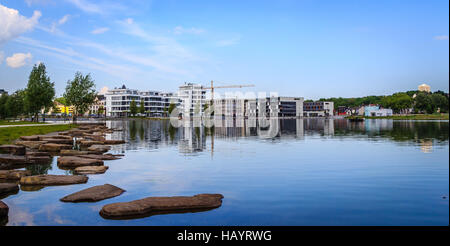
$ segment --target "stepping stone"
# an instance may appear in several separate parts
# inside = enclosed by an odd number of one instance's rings
[[[25,176],[29,176],[31,175],[31,171],[27,170],[0,170],[0,179],[11,180],[20,180],[21,177]]]
[[[4,218],[8,216],[9,208],[3,201],[0,201],[0,219]]]
[[[61,156],[63,157],[58,157],[57,161],[58,167],[64,167],[73,168],[83,166],[101,166],[105,163],[101,160],[97,159],[86,158],[82,158],[77,156]]]
[[[81,140],[80,143],[80,145],[84,147],[88,147],[94,145],[101,145],[104,143],[100,141],[86,140]]]
[[[71,156],[86,155],[90,153],[89,151],[82,151],[70,149],[64,149],[60,151],[60,155],[63,156]]]
[[[30,136],[21,136],[20,139],[26,141],[39,141],[40,135],[34,135]]]
[[[0,154],[0,163],[7,164],[15,165],[22,164],[30,164],[26,157],[27,156],[21,156],[5,154]]]
[[[47,143],[40,145],[39,150],[41,151],[58,152],[63,149],[72,149],[73,145],[65,144]]]
[[[66,144],[71,145],[73,144],[73,140],[71,139],[66,139],[50,138],[40,138],[41,141],[45,141],[49,143],[62,144]]]
[[[123,144],[126,142],[123,140],[105,140],[104,143],[105,144],[113,145],[114,144]]]
[[[103,185],[95,186],[94,187],[88,188],[72,194],[62,198],[60,200],[64,202],[94,202],[118,196],[122,194],[125,190],[119,188],[113,185],[107,184]]]
[[[194,212],[207,210],[220,207],[222,203],[223,195],[219,194],[201,194],[193,196],[185,196],[163,197],[150,197],[129,202],[122,202],[105,205],[100,212],[101,216],[108,219],[113,219],[145,217],[153,214],[164,213]]]
[[[107,166],[85,166],[83,167],[78,167],[74,169],[74,173],[79,174],[102,174],[106,172],[109,167]]]
[[[45,141],[16,141],[15,143],[16,145],[20,145],[33,149],[39,149],[39,147],[43,144],[48,143]]]
[[[109,151],[111,147],[106,145],[93,145],[89,147],[88,148],[89,151],[106,152]]]
[[[25,146],[13,145],[0,145],[0,153],[6,154],[19,155],[25,155],[26,151]]]
[[[13,183],[0,183],[0,199],[6,198],[6,197],[10,195],[15,194],[19,191],[19,187],[17,184]]]
[[[79,155],[78,157],[93,159],[104,160],[114,160],[119,159],[119,158],[112,155],[98,155],[91,154],[87,155]]]
[[[85,183],[88,181],[88,177],[84,175],[37,175],[35,176],[30,176],[22,177],[20,180],[20,184],[23,185],[43,185],[47,186],[58,185],[63,185],[78,184]]]
[[[47,164],[51,163],[52,159],[52,157],[50,156],[27,156],[27,159],[30,163],[35,164]]]
[[[28,151],[27,150],[26,155],[29,159],[30,156],[51,156],[51,154],[47,152],[33,151]]]

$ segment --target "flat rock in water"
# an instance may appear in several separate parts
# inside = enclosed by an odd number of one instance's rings
[[[31,171],[27,170],[0,170],[0,179],[11,180],[20,180],[21,177],[25,176],[29,176],[31,175]]]
[[[0,163],[7,164],[17,165],[18,164],[29,164],[29,162],[26,157],[27,156],[21,156],[5,154],[0,154]]]
[[[6,154],[21,155],[25,155],[26,151],[26,150],[25,146],[13,145],[0,145],[0,153]]]
[[[89,151],[82,151],[70,149],[64,149],[60,151],[60,155],[63,156],[72,156],[85,155],[89,154]]]
[[[90,166],[101,166],[104,164],[103,161],[98,159],[84,158],[76,156],[61,156],[63,157],[58,157],[57,162],[58,166],[61,167],[71,167]]]
[[[40,137],[40,135],[33,135],[31,136],[21,136],[20,139],[26,141],[38,141]]]
[[[3,201],[0,201],[0,218],[3,218],[8,216],[9,208]]]
[[[222,203],[223,195],[219,194],[200,194],[193,196],[158,197],[150,197],[139,200],[109,204],[104,206],[100,211],[100,215],[105,218],[117,219],[135,217],[143,217],[148,216],[154,213],[156,214],[161,213],[170,213],[185,212],[206,210],[220,207]]]
[[[27,157],[34,156],[51,156],[51,154],[47,152],[33,151],[27,151],[26,154]]]
[[[94,202],[114,197],[121,195],[125,190],[119,188],[113,185],[107,184],[103,185],[95,186],[94,187],[88,188],[72,194],[62,198],[60,200],[64,202]]]
[[[74,173],[79,174],[102,174],[106,172],[106,170],[110,167],[106,166],[85,166],[81,167],[78,167],[74,169]]]
[[[19,186],[17,184],[13,183],[0,183],[0,195],[8,194],[9,193],[13,193],[19,191]]]
[[[123,144],[126,142],[123,140],[106,140],[105,139],[104,144],[112,144],[110,145],[115,144]]]
[[[119,158],[113,155],[107,155],[109,154],[103,155],[98,155],[91,154],[87,155],[80,155],[77,157],[86,158],[92,159],[105,160],[114,160],[119,159]]]
[[[45,141],[16,141],[15,143],[16,145],[20,145],[33,149],[39,149],[39,147],[43,144],[48,143]]]
[[[110,146],[102,145],[93,145],[87,148],[89,149],[87,150],[92,151],[105,152],[109,151],[111,147]]]
[[[73,144],[73,140],[71,139],[67,139],[51,138],[42,138],[42,139],[40,138],[41,141],[45,141],[49,143],[64,144],[72,145]]]
[[[58,152],[63,149],[72,149],[73,146],[68,144],[62,144],[50,143],[46,143],[41,145],[40,144],[39,150],[41,151]]]
[[[88,181],[88,177],[84,175],[37,175],[35,176],[30,176],[22,177],[20,180],[20,184],[23,185],[43,185],[47,186],[56,185],[61,185],[78,184],[85,183]]]
[[[50,156],[27,156],[27,159],[29,163],[34,164],[48,164],[52,161],[52,157]]]
[[[100,141],[88,140],[81,140],[80,143],[81,146],[85,146],[86,147],[94,145],[101,145],[104,143]]]

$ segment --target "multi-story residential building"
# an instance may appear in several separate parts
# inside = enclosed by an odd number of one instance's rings
[[[98,94],[94,101],[94,102],[89,108],[88,112],[85,113],[87,114],[94,115],[105,114],[105,108],[106,100],[105,95]],[[99,112],[99,109],[103,109],[101,110]]]
[[[285,97],[267,97],[269,98],[249,99],[243,99],[231,98],[214,100],[214,116],[235,117],[248,117],[252,118],[259,117],[299,117],[303,116],[303,98]]]
[[[313,117],[320,116],[325,117],[334,115],[334,102],[316,101],[314,102],[304,102],[303,105],[303,115],[306,117]]]
[[[189,83],[185,84],[179,87],[178,97],[181,101],[180,103],[181,113],[183,117],[200,116],[203,114],[203,109],[206,102],[206,91],[201,85],[197,84]]]
[[[170,98],[173,98],[173,93],[163,93],[156,91],[140,91],[126,88],[124,84],[121,88],[117,88],[107,91],[105,95],[106,101],[106,112],[107,116],[112,117],[124,117],[130,115],[130,103],[134,100],[139,109],[141,105],[141,101],[144,103],[145,113],[146,116],[162,116],[167,115],[167,110],[171,102]]]

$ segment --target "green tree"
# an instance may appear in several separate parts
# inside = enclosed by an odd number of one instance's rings
[[[103,106],[99,106],[98,111],[98,116],[101,115],[103,115],[105,111],[105,110]]]
[[[17,116],[23,114],[24,112],[24,98],[25,94],[23,90],[19,90],[15,92],[15,93],[8,97],[8,99],[6,103],[6,108],[8,117],[17,118]]]
[[[73,121],[76,122],[76,116],[85,112],[88,110],[89,106],[93,104],[95,99],[97,95],[95,89],[95,84],[90,75],[91,74],[84,75],[80,72],[76,72],[74,79],[68,81],[64,95],[67,104],[74,107],[74,111],[72,115]]]
[[[136,102],[133,98],[130,104],[130,114],[133,116],[135,116],[138,110]]]
[[[176,105],[174,103],[170,103],[168,110],[168,112],[170,115],[175,108],[176,108]]]
[[[53,99],[55,95],[54,83],[50,82],[50,78],[46,73],[46,69],[45,64],[41,63],[38,65],[34,65],[29,77],[24,99],[25,103],[26,111],[34,115],[35,117],[35,121],[38,122],[38,115],[41,110],[45,108],[47,109],[53,106]]]
[[[432,113],[433,112],[433,108],[430,94],[425,92],[418,92],[420,93],[416,94],[415,101],[415,109],[420,112]]]
[[[441,113],[447,113],[449,110],[449,102],[447,97],[439,93],[433,93],[431,96],[431,100],[433,107],[433,112],[435,112],[439,109]]]
[[[6,93],[2,93],[0,97],[0,118],[3,119],[7,118],[8,114],[7,106],[6,105],[9,98],[9,95]]]
[[[145,114],[145,108],[144,101],[142,98],[140,102],[139,113],[144,114]]]

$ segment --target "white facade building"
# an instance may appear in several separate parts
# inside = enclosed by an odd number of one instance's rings
[[[183,117],[201,116],[203,113],[203,109],[206,102],[206,90],[199,84],[188,83],[179,87],[178,96],[180,100],[181,113]]]
[[[106,100],[106,115],[109,117],[125,117],[130,115],[130,104],[134,99],[139,110],[142,101],[143,101],[145,110],[145,116],[163,116],[167,115],[167,111],[169,107],[171,102],[175,101],[178,102],[174,97],[173,93],[163,93],[156,91],[140,91],[133,89],[129,89],[124,86],[120,87],[122,88],[117,88],[107,91],[105,95]]]

